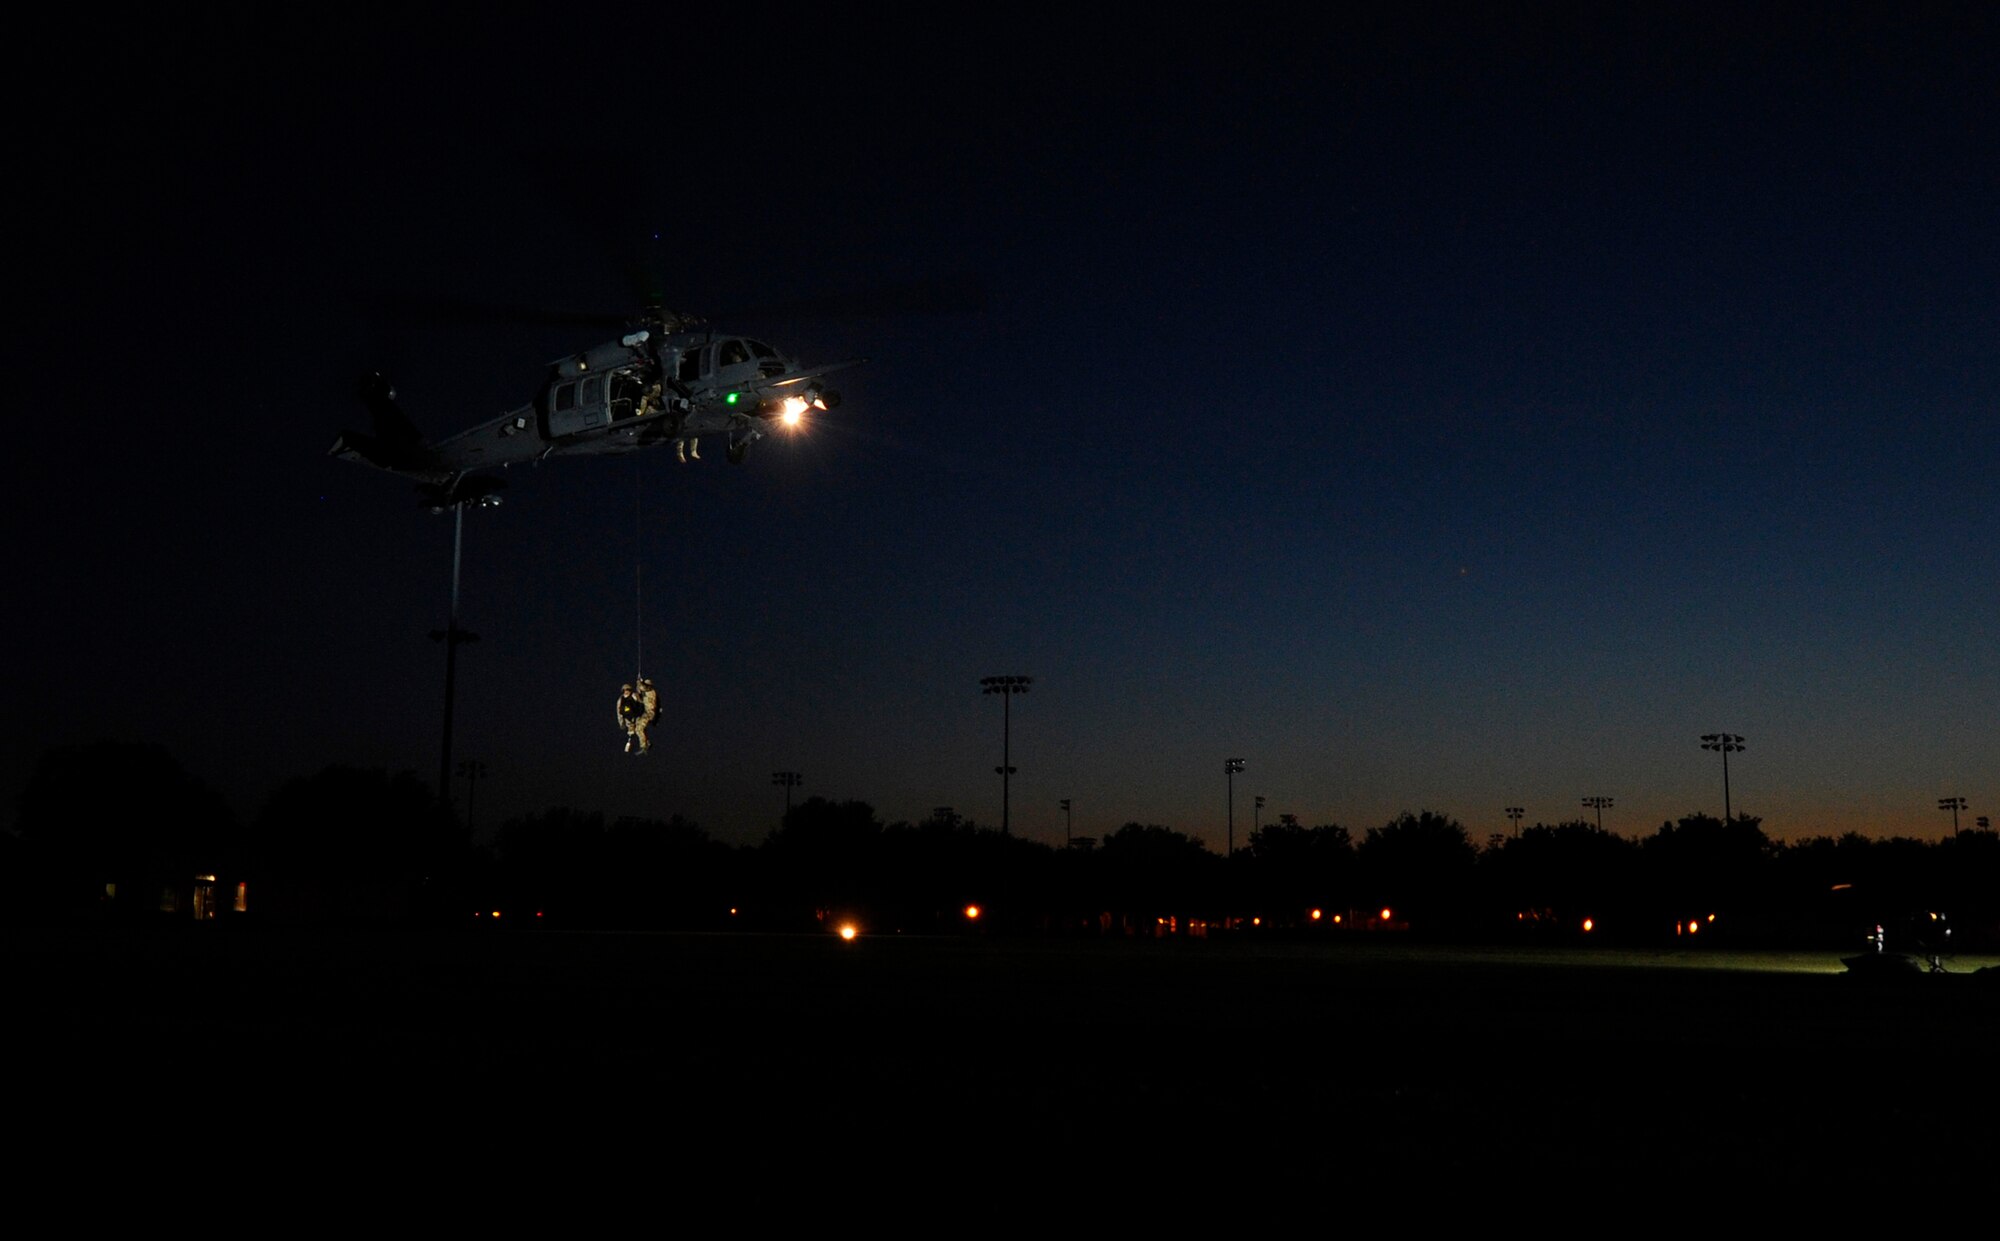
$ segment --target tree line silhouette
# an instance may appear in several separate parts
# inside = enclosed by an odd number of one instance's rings
[[[489,844],[477,846],[415,773],[336,766],[285,782],[247,824],[156,744],[102,743],[49,751],[21,794],[16,834],[0,836],[6,919],[157,918],[200,911],[187,890],[203,880],[246,895],[242,912],[211,899],[208,916],[248,922],[663,930],[815,930],[851,924],[864,933],[993,933],[1110,936],[1399,934],[1428,939],[1487,942],[1597,942],[1859,947],[1878,924],[1903,948],[1932,914],[1948,916],[1959,949],[2000,946],[2000,833],[1976,829],[1935,842],[1848,834],[1774,842],[1757,816],[1692,813],[1641,838],[1618,837],[1582,819],[1531,826],[1478,843],[1458,821],[1426,809],[1356,833],[1339,824],[1303,825],[1288,815],[1256,829],[1230,858],[1172,827],[1134,822],[1066,849],[1007,835],[941,807],[920,822],[884,823],[867,802],[814,797],[794,806],[759,845],[729,846],[683,818],[606,820],[604,814],[562,806],[504,821]]]

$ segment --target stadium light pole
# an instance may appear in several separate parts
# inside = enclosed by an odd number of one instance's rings
[[[1602,815],[1602,810],[1613,806],[1614,799],[1610,797],[1593,796],[1583,798],[1582,803],[1586,808],[1592,808],[1597,812],[1596,819],[1599,830],[1603,832]]]
[[[1065,816],[1065,849],[1068,850],[1071,846],[1072,837],[1071,828],[1071,799],[1064,798],[1059,802]]]
[[[1952,814],[1954,827],[1953,832],[1954,840],[1960,836],[1959,822],[1959,811],[1968,807],[1964,797],[1948,797],[1939,799],[1938,806],[1940,810],[1949,810]]]
[[[1227,846],[1226,857],[1233,857],[1233,775],[1244,771],[1244,760],[1237,758],[1230,758],[1225,761],[1227,788]]]
[[[466,832],[469,837],[475,827],[473,818],[476,780],[487,775],[488,770],[487,765],[482,761],[475,759],[467,759],[459,762],[456,766],[457,774],[465,778],[468,785],[468,796],[466,822]]]
[[[1733,752],[1741,752],[1744,748],[1744,738],[1739,735],[1718,733],[1702,735],[1701,740],[1701,748],[1711,751],[1717,751],[1722,754],[1725,801],[1725,827],[1731,819],[1728,766],[1728,755]]]
[[[792,790],[802,784],[802,775],[794,771],[781,771],[773,773],[772,784],[785,788],[785,815],[787,819],[792,805]]]
[[[462,558],[463,515],[466,507],[495,507],[502,501],[496,493],[503,484],[497,481],[476,476],[462,480],[449,491],[435,489],[430,507],[434,514],[449,510],[453,513],[454,525],[450,599],[447,629],[430,631],[430,640],[444,642],[446,650],[445,696],[438,787],[439,799],[448,814],[450,806],[449,782],[453,769],[451,758],[455,701],[456,651],[459,645],[478,641],[478,635],[462,629],[459,624],[460,581]]]
[[[982,694],[999,694],[1003,699],[1003,764],[994,770],[1003,777],[1003,835],[1011,835],[1010,827],[1009,782],[1015,771],[1010,758],[1010,730],[1011,696],[1027,693],[1033,678],[1028,676],[989,676],[981,679]]]
[[[1505,807],[1505,814],[1512,822],[1512,828],[1514,837],[1518,838],[1519,832],[1519,824],[1524,814],[1524,808],[1516,806]]]

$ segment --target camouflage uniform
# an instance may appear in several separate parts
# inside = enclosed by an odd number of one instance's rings
[[[635,722],[644,711],[634,694],[633,685],[629,684],[622,685],[616,705],[616,717],[619,728],[627,733],[626,752],[631,754],[634,742]]]
[[[639,751],[642,755],[650,750],[650,743],[647,737],[647,729],[656,717],[658,696],[655,686],[649,679],[640,678],[635,687],[635,698],[642,709],[633,724],[632,731],[639,744]]]
[[[626,752],[632,753],[636,742],[638,754],[649,752],[650,743],[646,733],[657,712],[657,691],[650,680],[641,677],[635,685],[622,686],[617,706],[617,715],[620,726],[628,733]]]

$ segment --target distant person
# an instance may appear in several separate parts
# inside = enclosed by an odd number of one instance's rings
[[[1949,948],[1951,931],[1945,915],[1932,911],[1912,916],[1913,938],[1925,956],[1930,972],[1937,973],[1946,972],[1943,958]]]

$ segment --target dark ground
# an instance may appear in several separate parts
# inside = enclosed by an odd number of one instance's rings
[[[1915,1179],[1991,1174],[1996,1165],[2000,976],[1991,971],[1870,983],[1852,975],[1652,967],[1611,956],[1571,963],[1366,945],[881,938],[844,944],[829,936],[320,932],[184,927],[8,931],[0,949],[11,1013],[12,1114],[18,1132],[108,1134],[195,1151],[220,1143],[251,1163],[280,1149],[302,1159],[408,1144],[528,1165],[672,1145],[678,1168],[751,1164],[775,1174],[834,1158],[887,1158],[899,1164],[983,1160],[1084,1180],[1115,1167],[1195,1165],[1224,1178],[1261,1176],[1275,1167],[1334,1169],[1355,1190],[1493,1175],[1835,1178],[1887,1166]]]

